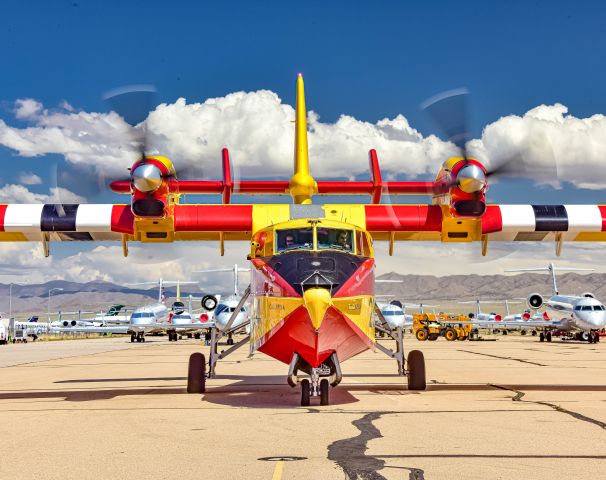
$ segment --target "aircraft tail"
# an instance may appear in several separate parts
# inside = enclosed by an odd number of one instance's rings
[[[294,165],[294,174],[291,178],[289,184],[289,190],[295,204],[311,204],[313,195],[317,193],[318,189],[316,181],[310,174],[307,136],[307,128],[305,98],[303,77],[300,73],[297,78],[296,103],[295,132]]]

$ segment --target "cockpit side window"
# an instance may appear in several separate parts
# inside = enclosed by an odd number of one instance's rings
[[[281,252],[298,249],[313,249],[313,228],[301,228],[299,229],[294,229],[276,230],[276,236],[277,252]]]
[[[341,229],[318,227],[317,231],[318,245],[318,249],[335,249],[353,252],[353,231],[349,230]]]
[[[592,306],[590,305],[586,305],[582,306],[581,310],[584,311],[590,311],[592,310]]]
[[[606,308],[602,305],[594,305],[593,308],[593,310],[598,311],[606,310],[604,309]]]

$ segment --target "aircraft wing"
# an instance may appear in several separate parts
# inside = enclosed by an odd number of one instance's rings
[[[503,329],[503,328],[515,330],[521,330],[552,327],[557,328],[561,325],[559,325],[553,321],[543,320],[513,321],[490,321],[472,320],[473,325],[481,328],[498,329]]]

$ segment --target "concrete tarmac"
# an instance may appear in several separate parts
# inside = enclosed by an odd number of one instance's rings
[[[540,343],[534,337],[506,336],[491,342],[419,342],[408,335],[405,348],[421,348],[426,356],[429,388],[424,392],[407,392],[404,378],[396,376],[396,362],[379,353],[368,352],[343,364],[344,380],[332,393],[330,406],[299,407],[300,391],[285,385],[286,366],[258,353],[249,359],[246,346],[218,364],[218,377],[208,381],[206,395],[185,393],[188,356],[195,351],[209,352],[196,340],[168,342],[166,337],[148,337],[146,344],[131,344],[128,338],[56,342],[0,346],[0,443],[3,454],[0,469],[3,478],[86,479],[108,478],[183,479],[493,479],[606,478],[606,342],[595,345],[562,342]]]

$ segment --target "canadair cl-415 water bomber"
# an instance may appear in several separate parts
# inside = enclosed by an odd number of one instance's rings
[[[375,301],[375,258],[373,242],[388,241],[390,255],[399,241],[479,242],[484,255],[491,241],[551,241],[559,254],[564,241],[606,241],[606,205],[486,205],[488,178],[496,173],[468,155],[463,147],[460,157],[446,159],[434,181],[383,181],[376,150],[370,150],[370,179],[366,181],[317,181],[310,172],[303,77],[299,75],[297,82],[294,171],[290,180],[233,180],[228,150],[222,152],[223,179],[215,181],[178,180],[174,163],[166,157],[148,154],[143,144],[140,158],[131,166],[129,179],[112,183],[113,191],[131,196],[129,204],[0,204],[0,241],[41,241],[48,256],[51,242],[121,240],[125,257],[130,242],[171,244],[176,241],[218,241],[221,255],[226,241],[250,241],[251,282],[234,312],[234,318],[250,296],[250,335],[218,356],[212,346],[208,367],[203,353],[194,353],[189,360],[188,392],[205,392],[207,377],[212,379],[217,361],[246,343],[252,351],[260,351],[288,365],[287,382],[301,387],[301,405],[309,405],[310,397],[319,396],[321,404],[329,404],[329,389],[342,379],[342,363],[368,349],[378,349],[397,361],[399,374],[408,377],[408,389],[423,390],[426,386],[423,352],[415,350],[404,355],[402,329],[389,330],[396,346],[393,351],[375,341],[375,316],[382,318]],[[273,204],[231,204],[232,194],[290,195],[293,203]],[[368,195],[370,203],[313,204],[316,195]],[[431,195],[431,204],[382,204],[385,195]],[[180,194],[221,194],[222,204],[181,204]],[[427,107],[439,113],[441,98]],[[455,139],[457,132],[449,130],[449,138]],[[229,321],[224,332],[230,333]]]

